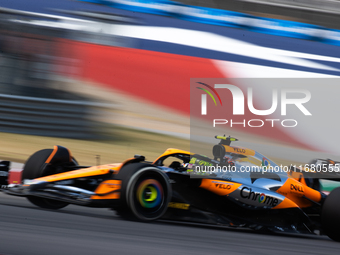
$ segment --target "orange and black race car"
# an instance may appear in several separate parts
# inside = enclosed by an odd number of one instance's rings
[[[326,234],[335,241],[340,241],[340,188],[334,189],[328,196],[319,190],[318,179],[313,177],[311,171],[292,168],[286,171],[272,161],[256,151],[241,147],[231,146],[231,142],[238,139],[222,136],[215,136],[220,142],[213,146],[213,158],[176,149],[168,149],[153,162],[146,161],[144,156],[137,155],[121,163],[93,166],[80,166],[67,148],[56,146],[52,149],[46,149],[36,152],[27,160],[22,173],[22,184],[9,184],[3,191],[11,195],[24,196],[32,203],[42,208],[59,209],[71,204],[85,206],[110,208],[116,211],[124,218],[145,221],[152,221],[160,218],[249,228],[260,230]]]

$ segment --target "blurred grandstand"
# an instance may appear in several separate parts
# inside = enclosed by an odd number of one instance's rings
[[[71,18],[0,8],[0,99],[0,131],[38,135],[78,138],[103,138],[103,119],[110,119],[113,115],[112,111],[117,107],[110,102],[96,101],[91,97],[68,89],[81,80],[77,80],[80,64],[76,57],[71,51],[65,52],[67,45],[63,40],[65,39],[113,46],[130,46],[128,39],[120,38],[102,32],[108,24],[117,23],[126,23],[131,21],[122,17],[115,17],[111,14],[109,18],[102,14],[94,14],[87,19]],[[73,15],[87,15],[80,12]]]
[[[177,2],[190,5],[198,6],[242,12],[264,17],[276,18],[307,23],[321,26],[336,29],[340,29],[340,1],[336,0],[215,0],[211,1],[199,0],[181,0]]]
[[[6,132],[50,136],[87,139],[104,139],[114,136],[115,125],[127,127],[137,127],[142,130],[158,132],[188,138],[188,119],[174,115],[160,106],[156,108],[152,105],[146,104],[144,100],[127,94],[113,88],[107,88],[87,76],[87,72],[92,72],[86,66],[92,67],[99,57],[91,58],[91,54],[100,49],[105,49],[115,59],[114,53],[111,49],[129,48],[135,46],[135,39],[114,35],[114,26],[118,24],[138,24],[136,20],[126,16],[95,12],[60,10],[53,10],[59,13],[66,14],[72,18],[59,15],[50,15],[4,8],[0,8],[0,128],[0,132]],[[94,65],[99,70],[105,68],[106,62]],[[103,75],[115,77],[115,73],[108,71]],[[98,56],[105,57],[107,53],[103,55],[99,53]],[[129,69],[124,66],[123,70]]]

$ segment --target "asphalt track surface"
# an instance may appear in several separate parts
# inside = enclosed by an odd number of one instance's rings
[[[0,194],[0,255],[35,255],[80,254],[84,255],[103,254],[193,254],[273,254],[277,255],[284,254],[339,254],[340,244],[335,242],[324,236],[276,234],[260,234],[249,230],[229,229],[222,227],[206,226],[191,224],[162,221],[151,223],[145,223],[126,221],[115,215],[112,210],[72,206],[56,211],[41,209],[32,205],[24,198]]]

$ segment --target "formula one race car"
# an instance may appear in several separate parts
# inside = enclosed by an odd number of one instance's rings
[[[213,159],[208,157],[176,149],[168,149],[153,162],[146,161],[144,156],[137,155],[121,163],[93,166],[79,166],[69,150],[61,146],[56,146],[52,149],[44,149],[33,154],[27,161],[22,171],[22,184],[9,184],[3,191],[10,195],[23,196],[35,205],[44,208],[59,209],[71,204],[86,206],[111,208],[124,218],[149,222],[160,218],[250,228],[257,230],[282,231],[302,233],[317,233],[326,234],[334,240],[340,241],[340,188],[335,189],[328,195],[321,193],[318,185],[319,179],[312,178],[310,171],[295,168],[285,171],[272,161],[254,150],[229,145],[238,139],[222,136],[215,136],[221,141],[213,147]],[[6,162],[0,171],[9,166]]]

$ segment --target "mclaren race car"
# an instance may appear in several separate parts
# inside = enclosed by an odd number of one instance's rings
[[[30,202],[39,207],[53,209],[59,209],[71,204],[95,207],[103,207],[113,209],[124,218],[148,222],[162,218],[166,219],[224,225],[232,227],[244,227],[259,230],[319,234],[326,234],[334,240],[340,241],[340,188],[335,189],[327,195],[320,191],[319,179],[313,177],[312,172],[305,169],[293,168],[286,171],[265,156],[253,150],[230,145],[238,139],[222,136],[215,136],[220,142],[213,146],[213,158],[177,149],[168,149],[152,162],[146,161],[144,156],[137,155],[121,163],[92,166],[80,166],[68,149],[61,146],[54,146],[54,149],[44,149],[33,154],[27,161],[22,172],[22,183],[5,185],[6,178],[2,178],[3,190],[6,194],[26,197]],[[0,162],[2,172],[8,169],[8,162]]]

